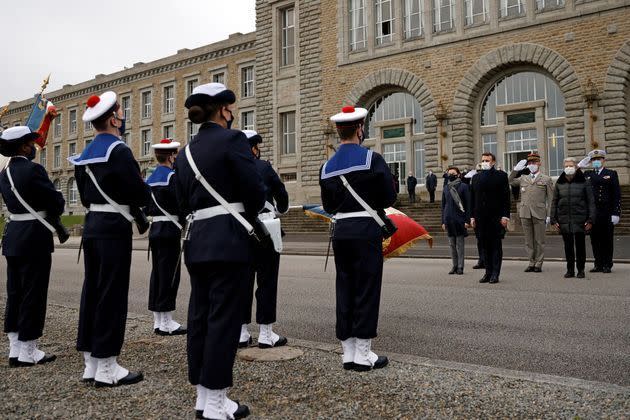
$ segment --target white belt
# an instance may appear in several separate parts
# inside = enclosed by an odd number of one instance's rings
[[[343,213],[338,213],[333,216],[334,220],[339,220],[349,218],[362,218],[366,217],[371,218],[372,216],[366,211],[359,211],[355,212]]]
[[[96,212],[116,213],[120,212],[113,206],[109,204],[90,204],[89,211]],[[126,205],[119,205],[120,208],[128,212],[130,211],[130,206]]]
[[[24,213],[22,214],[9,214],[9,220],[12,221],[26,221],[37,220],[37,218],[33,215],[29,213]],[[45,211],[40,211],[36,213],[42,217],[42,218],[46,218],[47,214]]]
[[[211,207],[197,210],[193,211],[193,221],[208,219],[221,215],[225,215],[229,213],[227,209],[221,205]],[[229,203],[229,206],[237,212],[243,212],[245,211],[243,203],[239,202],[240,203]]]
[[[175,216],[171,216],[171,218],[170,218],[166,216],[154,216],[153,215],[152,220],[153,223],[158,222],[172,222],[172,219],[178,220],[177,219]]]

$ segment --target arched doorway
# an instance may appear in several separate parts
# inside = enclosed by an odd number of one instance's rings
[[[479,147],[481,152],[491,152],[495,154],[499,165],[508,173],[516,163],[532,152],[538,152],[550,176],[559,176],[563,169],[563,161],[565,157],[565,99],[556,81],[542,72],[531,70],[514,70],[496,77],[487,90],[480,110],[479,121],[480,142]]]

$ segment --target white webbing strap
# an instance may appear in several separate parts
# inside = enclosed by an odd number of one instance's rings
[[[90,171],[89,165],[85,165],[86,172],[89,176],[97,189],[104,199],[122,215],[126,219],[130,222],[133,222],[134,218],[126,209],[124,209],[117,203],[112,199],[102,190],[95,177],[91,170]]]
[[[274,205],[268,201],[265,201],[264,208],[270,211],[271,212],[275,213],[276,211],[276,209]]]
[[[175,217],[162,208],[157,201],[156,197],[155,197],[153,192],[151,190],[151,196],[153,200],[153,201],[157,207],[169,221],[175,224],[180,230],[182,229],[182,225],[175,219]],[[159,221],[154,218],[152,219],[155,221]]]
[[[8,163],[6,167],[7,176],[11,186],[11,190],[16,197],[20,203],[32,216],[46,227],[51,233],[55,233],[55,228],[42,217],[42,215],[35,211],[23,198],[19,193],[15,186],[14,182],[11,175],[10,169]],[[10,164],[10,158],[9,161]]]
[[[347,180],[344,175],[340,175],[340,179],[341,179],[344,186],[351,194],[356,200],[374,220],[378,223],[380,227],[384,227],[385,223],[375,210],[370,207],[358,194],[352,187]]]
[[[195,175],[195,177],[221,206],[225,208],[247,231],[250,236],[255,234],[253,226],[226,201],[207,181],[202,175],[194,161],[190,149],[190,145],[185,146],[185,154],[188,162]]]

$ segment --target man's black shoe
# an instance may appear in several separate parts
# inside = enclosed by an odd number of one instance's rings
[[[463,269],[458,269],[456,273],[458,275],[462,275],[464,274]]]
[[[564,278],[571,278],[575,277],[575,273],[572,271],[568,271],[564,274]]]
[[[534,268],[533,266],[529,266],[523,271],[526,272],[530,272],[534,271],[535,266]]]
[[[250,336],[248,340],[240,342],[239,341],[238,348],[246,348],[253,344],[253,338]]]
[[[601,267],[598,267],[597,266],[593,267],[590,271],[592,273],[602,272],[603,271]]]
[[[115,387],[124,385],[128,385],[135,384],[142,381],[144,378],[142,372],[129,372],[125,377],[121,379],[116,383],[112,383],[112,384],[104,382],[96,381],[94,383],[95,388],[107,387]]]
[[[373,366],[357,364],[355,363],[353,367],[353,371],[364,372],[369,371],[373,369],[380,369],[386,367],[388,364],[388,358],[385,356],[378,356],[378,358],[376,362],[375,362]]]
[[[479,283],[488,283],[490,279],[489,278],[487,275],[484,275],[479,281]]]
[[[607,273],[605,274],[611,273],[611,268],[609,267],[605,267],[602,269],[602,273]]]
[[[450,275],[452,275],[456,273],[457,271],[457,269],[458,268],[454,267],[447,273]]]
[[[499,282],[499,281],[498,277],[494,277],[494,276],[490,278],[489,283],[491,284],[495,284]]]
[[[472,267],[474,268],[472,269],[485,269],[485,265],[480,263],[478,263]]]
[[[36,363],[32,363],[19,361],[19,359],[15,362],[16,364],[12,367],[30,367],[47,363],[52,362],[56,359],[56,355],[45,354],[44,357],[37,362]]]
[[[585,278],[585,274],[584,271],[578,271],[577,276],[577,278]]]
[[[532,271],[536,273],[540,273],[542,272],[542,268],[540,267],[534,267]]]

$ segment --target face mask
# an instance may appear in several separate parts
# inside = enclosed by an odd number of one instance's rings
[[[489,170],[491,167],[491,163],[489,162],[481,162],[481,169],[484,170]]]
[[[231,119],[229,120],[226,119],[227,125],[227,129],[230,129],[234,121],[234,117],[232,111],[231,112],[228,108],[227,110],[230,114],[231,115]]]
[[[570,167],[566,167],[564,168],[564,172],[565,174],[570,176],[575,174],[576,170],[576,168],[571,166]]]
[[[538,172],[539,166],[535,164],[531,164],[526,167],[530,170],[530,172],[534,174]]]
[[[598,169],[602,167],[602,162],[599,160],[594,160],[592,163],[593,168]]]
[[[124,119],[119,119],[120,122],[121,120],[121,125],[119,128],[119,133],[121,137],[125,134],[126,124],[126,119],[122,118]]]
[[[30,153],[26,156],[30,161],[34,160],[36,156],[36,147],[33,145],[32,144]]]
[[[450,174],[449,176],[448,174],[448,179],[449,181],[453,181],[457,179],[458,177],[458,176],[454,174]]]

